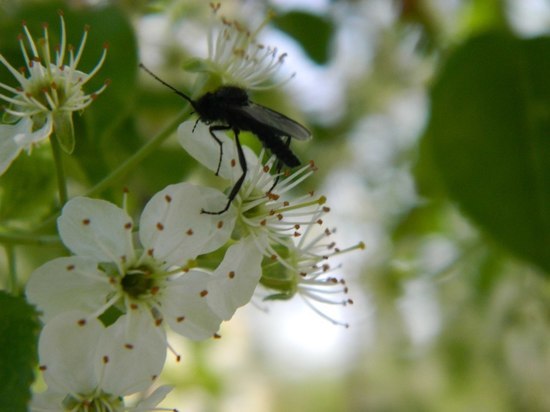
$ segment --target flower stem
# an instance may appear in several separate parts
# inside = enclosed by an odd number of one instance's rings
[[[62,153],[61,147],[56,137],[53,133],[50,138],[50,142],[51,146],[56,169],[60,205],[63,206],[67,202],[68,198],[68,194],[65,176],[63,164]]]
[[[188,104],[182,113],[178,116],[162,131],[143,146],[116,169],[93,187],[84,196],[92,196],[97,195],[123,177],[132,170],[142,161],[162,144],[190,114],[191,106]]]

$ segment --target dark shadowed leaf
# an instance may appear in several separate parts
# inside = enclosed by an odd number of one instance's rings
[[[545,269],[550,270],[550,86],[548,79],[550,71],[550,38],[520,40],[507,34],[493,33],[474,38],[458,48],[445,64],[434,85],[432,92],[432,112],[424,143],[430,151],[435,167],[448,191],[466,213],[497,240],[518,255]]]
[[[330,43],[334,29],[333,24],[328,20],[322,17],[299,11],[294,11],[278,16],[274,21],[275,26],[292,37],[300,44],[311,59],[319,64],[325,64],[328,60],[330,56]]]

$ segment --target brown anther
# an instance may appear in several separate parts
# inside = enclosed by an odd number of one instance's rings
[[[216,332],[213,336],[214,339],[220,339],[221,337],[222,336],[217,333]]]
[[[73,264],[71,264],[67,266],[66,269],[67,271],[71,271],[75,269],[75,265]]]
[[[87,322],[86,319],[81,319],[77,321],[77,324],[80,326],[85,326]]]
[[[156,295],[159,292],[160,288],[159,286],[153,286],[151,289],[151,293],[152,295]]]
[[[265,219],[264,219],[260,221],[260,225],[263,226],[265,226],[267,224],[267,220]]]
[[[228,274],[228,276],[231,280],[232,279],[235,277],[235,273],[234,271],[230,271]]]
[[[91,221],[89,220],[91,219],[86,218],[82,220],[82,224],[85,225],[89,225]]]
[[[47,22],[43,22],[41,25],[43,29],[48,29],[49,25]]]
[[[266,173],[268,173],[270,169],[269,166],[265,165],[264,164],[263,171]]]
[[[298,274],[302,277],[306,277],[307,275],[307,273],[305,272],[301,272]]]
[[[133,310],[137,310],[139,306],[136,304],[135,303],[131,303],[130,306],[131,309]]]
[[[277,213],[277,218],[278,220],[282,220],[283,219],[283,215],[279,213],[278,215]]]
[[[58,8],[57,12],[60,17],[63,17],[64,15],[64,14],[63,10],[59,9]]]
[[[347,302],[349,304],[354,304],[354,301],[352,299],[348,299]]]
[[[129,343],[125,343],[127,344],[124,344],[124,347],[127,349],[133,349],[134,347],[134,345]]]
[[[160,222],[159,222],[156,224],[156,228],[160,231],[164,230],[164,225]]]
[[[40,365],[39,368],[39,370],[43,372],[47,370],[47,366],[45,365]]]
[[[163,322],[163,319],[161,318],[157,318],[159,319],[155,319],[155,324],[158,328],[159,325],[160,327]]]
[[[278,260],[278,259],[277,255],[274,255],[274,254],[270,256],[270,259],[274,261]]]
[[[317,224],[322,225],[323,224],[323,220],[322,219],[318,219],[316,222]]]
[[[283,204],[284,207],[288,207],[290,204],[290,202],[288,201],[284,201]]]
[[[236,165],[236,161],[235,159],[231,159],[230,165],[232,166],[230,167],[235,167]]]
[[[201,291],[199,295],[201,296],[199,297],[203,297],[207,296],[208,292],[207,290],[202,290],[204,291]]]
[[[106,355],[104,355],[102,359],[104,364],[110,363],[109,362],[109,357]]]
[[[295,224],[294,227],[296,230],[299,230],[300,226],[299,224]]]
[[[298,232],[294,232],[293,235],[295,237],[300,237],[301,235],[302,234]]]
[[[217,224],[217,229],[221,229],[224,225],[224,222],[220,220]]]
[[[180,316],[176,318],[176,321],[179,323],[184,321],[185,320],[185,316]]]
[[[164,198],[165,198],[166,202],[169,203],[172,201],[172,197],[170,195],[166,194]]]
[[[89,32],[90,30],[90,26],[89,24],[85,24],[83,29],[85,32]]]
[[[102,47],[107,50],[108,48],[109,50],[110,46],[109,41],[108,43],[107,41],[103,43]]]
[[[193,229],[188,229],[186,232],[186,234],[190,236],[193,235],[194,231],[193,233]]]
[[[131,222],[127,222],[124,226],[124,228],[128,230],[132,228],[132,224]]]
[[[327,213],[330,212],[330,207],[325,206],[322,208],[323,212]]]
[[[154,253],[154,249],[152,248],[147,250],[147,255],[152,257]]]

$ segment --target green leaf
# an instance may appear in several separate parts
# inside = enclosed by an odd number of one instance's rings
[[[34,379],[34,372],[37,361],[37,340],[39,325],[35,311],[24,299],[8,295],[0,291],[0,403],[0,411],[13,412],[26,411],[30,396],[30,386]]]
[[[334,31],[334,27],[332,23],[322,17],[299,11],[294,11],[278,16],[274,20],[275,26],[296,40],[302,46],[304,50],[313,61],[319,64],[325,64],[328,60],[330,56],[330,41]]]
[[[450,57],[439,74],[432,91],[432,112],[424,142],[431,150],[431,156],[445,186],[450,194],[467,214],[482,228],[508,249],[550,272],[550,84],[548,80],[550,71],[550,38],[521,40],[504,33],[490,33],[472,39],[457,49]]]

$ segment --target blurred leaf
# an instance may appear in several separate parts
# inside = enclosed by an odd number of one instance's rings
[[[0,411],[13,412],[26,411],[28,402],[30,398],[30,386],[34,379],[34,370],[37,360],[37,352],[36,345],[39,327],[35,311],[24,299],[8,295],[0,291],[0,341],[0,391]]]
[[[311,59],[319,64],[324,64],[328,61],[330,52],[329,46],[334,30],[334,26],[330,21],[321,17],[307,13],[298,11],[294,11],[278,16],[274,20],[275,26],[293,38],[300,44]]]
[[[515,253],[545,269],[550,270],[550,136],[550,83],[547,78],[550,71],[550,38],[520,40],[506,34],[492,33],[472,39],[455,51],[439,74],[432,91],[432,112],[424,143],[430,148],[434,162],[448,191],[466,213],[497,240]]]
[[[0,177],[0,222],[16,219],[27,219],[31,222],[40,220],[50,209],[53,200],[56,186],[54,167],[50,149],[47,144],[33,150],[31,156],[23,152],[10,167],[5,174]]]

